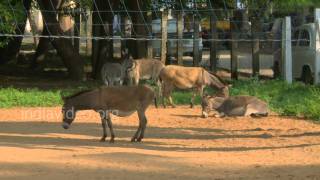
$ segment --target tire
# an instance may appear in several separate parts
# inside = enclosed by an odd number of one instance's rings
[[[313,78],[311,70],[308,66],[303,66],[301,77],[302,82],[304,82],[306,84],[313,84]]]

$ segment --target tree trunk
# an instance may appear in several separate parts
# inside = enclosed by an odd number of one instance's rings
[[[180,10],[177,15],[177,35],[178,39],[177,44],[177,58],[178,64],[182,66],[183,64],[183,40],[182,42],[183,36],[183,12]]]
[[[145,23],[145,21],[146,13],[144,13],[143,8],[145,5],[145,1],[139,0],[130,0],[129,3],[130,17],[131,15],[132,20],[134,36],[132,37],[138,39],[147,37],[147,28],[148,28]],[[146,57],[147,53],[147,41],[143,40],[133,40],[128,44],[130,44],[129,51],[135,59],[136,58],[141,58]]]
[[[10,40],[7,46],[0,48],[0,63],[5,63],[11,60],[17,56],[19,52],[23,38],[24,37],[18,36],[20,37],[15,37]],[[15,34],[19,35],[23,35],[25,30],[27,18],[28,16],[28,12],[30,9],[32,0],[23,0],[23,5],[25,10],[23,19],[22,21],[23,23],[17,25],[15,32]]]
[[[113,16],[111,12],[116,7],[119,5],[119,1],[114,1],[110,0],[109,2],[104,0],[94,0],[93,6],[94,10],[92,15],[93,19],[92,18],[93,25],[92,29],[93,37],[112,37],[113,33]],[[93,76],[96,80],[100,78],[100,72],[103,65],[106,61],[113,61],[113,41],[109,39],[93,39],[92,44],[92,60]]]
[[[147,21],[149,28],[149,29],[151,32],[149,32],[148,36],[149,40],[147,42],[147,57],[150,59],[154,58],[153,57],[153,47],[152,43],[153,41],[151,40],[152,38],[152,11],[149,11],[147,14]]]
[[[167,54],[167,43],[168,43],[167,39],[168,35],[167,31],[168,21],[168,12],[169,11],[165,10],[162,12],[161,25],[161,56],[160,58],[162,63],[165,64],[166,64]]]
[[[259,32],[263,31],[262,30],[260,20],[257,18],[253,18],[252,23],[251,32],[252,30],[252,76],[254,77],[259,76],[260,68],[260,60],[259,56],[260,48],[260,41]]]
[[[217,18],[215,14],[214,14],[210,16],[210,30],[211,36],[209,36],[209,37],[214,40],[210,40],[210,70],[214,72],[217,72],[218,59],[217,57],[218,47],[218,43],[217,38],[218,40],[217,25]]]
[[[42,36],[44,37],[40,37],[39,42],[37,46],[36,51],[31,62],[31,68],[34,69],[38,67],[38,65],[44,61],[46,53],[48,52],[50,45],[50,41],[48,37],[46,37],[50,35],[45,27],[42,32]]]
[[[81,10],[79,5],[77,5],[76,12],[74,19],[75,24],[74,25],[74,37],[76,37],[76,38],[74,38],[73,42],[75,50],[79,53],[80,51],[80,38],[77,37],[81,37],[80,36],[81,24]]]
[[[196,14],[194,17],[194,32],[193,37],[194,35],[193,44],[193,65],[195,66],[199,66],[200,60],[201,62],[202,54],[201,52],[200,54],[199,40],[200,36],[199,38],[199,27],[200,21],[198,16]]]
[[[42,36],[39,41],[39,43],[36,49],[36,51],[31,63],[31,68],[33,69],[38,68],[39,65],[44,62],[46,55],[48,52],[50,48],[50,43],[49,34],[50,36],[47,26],[46,28],[46,23],[43,18],[43,25]],[[60,27],[62,31],[65,36],[71,36],[72,34],[72,16],[70,15],[58,14],[58,19]],[[63,6],[64,0],[54,0],[53,2],[52,0],[52,5],[57,9],[61,8]],[[71,39],[67,39],[71,42],[72,43]],[[48,13],[46,12],[42,12],[42,14],[44,13]]]
[[[238,55],[237,57],[238,51],[237,52],[238,46],[238,35],[239,29],[238,29],[236,24],[235,23],[231,23],[231,30],[230,28],[231,34],[231,65],[230,70],[231,68],[231,79],[233,79],[237,80],[238,78]],[[233,20],[234,22],[234,17]]]
[[[68,39],[62,37],[50,37],[50,40],[52,44],[57,51],[58,54],[62,59],[69,72],[69,75],[71,79],[78,80],[83,80],[84,67],[84,63],[82,59],[79,54],[75,51],[73,46]],[[49,1],[45,1],[37,0],[38,3],[42,12],[45,23],[45,25],[50,35],[51,36],[64,36],[64,34],[60,27],[59,23],[56,17],[57,17],[56,7],[53,7],[52,4],[53,0]]]

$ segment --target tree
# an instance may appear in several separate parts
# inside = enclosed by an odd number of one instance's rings
[[[24,0],[23,2],[16,0],[11,1],[0,1],[0,9],[5,9],[2,11],[0,11],[0,33],[6,34],[10,34],[23,35],[25,28],[28,14],[31,4],[31,0]],[[0,39],[0,63],[5,63],[11,60],[17,56],[22,42],[23,36],[10,37],[6,37],[2,36]]]
[[[107,37],[111,38],[113,34],[113,26],[112,22],[113,20],[113,16],[112,11],[118,8],[120,1],[111,0],[107,1],[103,0],[93,0],[93,25],[92,30],[94,38],[99,37],[105,37],[101,39],[92,39],[92,57],[93,77],[99,80],[101,68],[104,62],[109,61],[113,61],[113,41],[110,39],[103,39]]]
[[[78,52],[75,51],[72,44],[68,39],[63,37],[64,35],[63,31],[61,29],[57,19],[57,11],[56,7],[53,6],[53,4],[59,4],[59,0],[53,0],[47,1],[37,0],[45,22],[45,27],[49,34],[50,39],[51,43],[55,49],[56,49],[58,54],[62,59],[64,63],[68,70],[70,78],[76,80],[82,80],[84,75],[84,62],[80,56]]]

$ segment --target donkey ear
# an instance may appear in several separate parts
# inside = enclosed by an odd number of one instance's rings
[[[60,96],[63,101],[65,102],[66,101],[66,97],[64,96],[62,92],[60,92]]]
[[[124,58],[128,57],[127,56],[127,52],[126,51],[128,50],[124,49],[122,50],[121,51],[121,56]]]
[[[130,56],[130,54],[128,48],[123,49],[121,50],[121,54],[123,58],[129,58]]]
[[[131,62],[133,63],[131,63],[131,67],[129,68],[134,69],[136,67],[136,63],[137,62],[133,61],[133,58]]]
[[[206,98],[210,97],[208,93],[204,93],[202,97],[205,98]]]

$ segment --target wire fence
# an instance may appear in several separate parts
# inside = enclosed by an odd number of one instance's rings
[[[16,38],[21,38],[28,45],[35,45],[22,47],[37,52],[41,39],[48,39],[53,42],[58,39],[68,39],[80,55],[85,48],[85,55],[91,55],[93,71],[98,72],[103,63],[99,59],[101,51],[105,51],[102,57],[114,57],[115,53],[121,56],[123,45],[129,49],[130,42],[135,41],[135,45],[130,47],[132,52],[143,50],[143,56],[158,57],[164,62],[174,57],[177,63],[183,65],[186,56],[191,56],[193,60],[188,65],[208,67],[212,70],[219,66],[231,70],[231,74],[242,71],[251,71],[253,75],[262,74],[261,70],[270,70],[276,65],[281,66],[282,53],[284,49],[289,47],[288,44],[295,46],[312,47],[318,38],[314,37],[313,32],[305,32],[297,27],[302,25],[311,27],[311,31],[315,29],[311,23],[315,23],[315,15],[314,8],[301,8],[297,7],[292,11],[288,11],[281,8],[275,8],[268,4],[263,7],[257,8],[247,7],[242,3],[232,4],[224,0],[219,6],[211,1],[197,1],[193,0],[187,1],[180,0],[170,1],[144,1],[133,1],[93,0],[89,6],[78,1],[64,1],[61,5],[59,0],[41,1],[32,1],[31,9],[13,3],[9,0],[0,3],[0,42]],[[292,37],[288,39],[283,33],[287,33],[283,21],[286,16],[291,17]],[[100,44],[112,44],[113,48],[111,53],[97,46],[96,42],[104,42]],[[36,52],[34,62],[39,61],[36,59],[42,55]]]
[[[65,38],[78,39],[99,40],[104,39],[108,40],[119,39],[125,40],[158,41],[163,38],[155,35],[161,33],[161,14],[166,10],[160,10],[156,9],[146,10],[141,9],[137,10],[129,10],[126,6],[121,10],[91,10],[78,7],[53,10],[40,10],[36,8],[32,8],[28,18],[30,25],[29,32],[33,31],[33,35],[18,27],[26,23],[18,17],[27,12],[25,9],[8,6],[7,9],[2,9],[12,15],[12,19],[8,20],[4,17],[0,15],[0,37],[30,37],[39,38],[43,37],[52,38]],[[281,31],[281,25],[275,28],[275,20],[284,17],[277,15],[277,9],[273,9],[273,13],[269,13],[267,18],[262,16],[259,22],[260,29],[254,32],[256,38],[252,38],[252,21],[247,17],[236,18],[235,15],[240,12],[242,16],[249,16],[243,12],[248,11],[258,12],[259,9],[252,8],[243,10],[235,9],[229,9],[213,8],[213,5],[208,4],[204,9],[171,9],[169,14],[168,33],[169,33],[168,40],[176,41],[189,39],[192,37],[184,38],[177,38],[177,14],[183,13],[183,32],[194,32],[194,19],[197,18],[200,20],[200,32],[202,32],[200,38],[205,38],[206,41],[216,41],[220,42],[225,41],[230,42],[234,41],[243,42],[250,42],[256,40],[263,42],[273,42],[282,41],[281,37],[271,36]],[[55,14],[59,17],[70,17],[72,31],[77,31],[82,33],[75,35],[66,33],[54,34],[50,31],[50,26],[61,25],[62,21],[55,23],[43,21],[41,13]],[[112,23],[112,33],[105,32],[106,36],[98,36],[94,34],[90,34],[85,32],[96,27],[104,27],[104,31]],[[210,34],[210,24],[212,15],[216,21],[217,27],[216,38]],[[293,25],[295,28],[295,22],[301,19],[297,14],[286,14],[291,16]],[[302,20],[303,23],[313,22],[313,11],[308,14],[306,20]],[[112,17],[112,22],[107,22],[101,17],[107,15]],[[237,32],[237,38],[231,38],[230,32]],[[93,13],[97,16],[95,22],[91,21]],[[5,31],[6,27],[10,27],[17,31]],[[48,30],[48,34],[41,33],[43,27]],[[80,21],[76,23],[75,16],[80,16]],[[147,19],[148,12],[152,18]],[[293,37],[292,41],[299,41],[298,40]],[[37,28],[35,31],[31,28]]]

